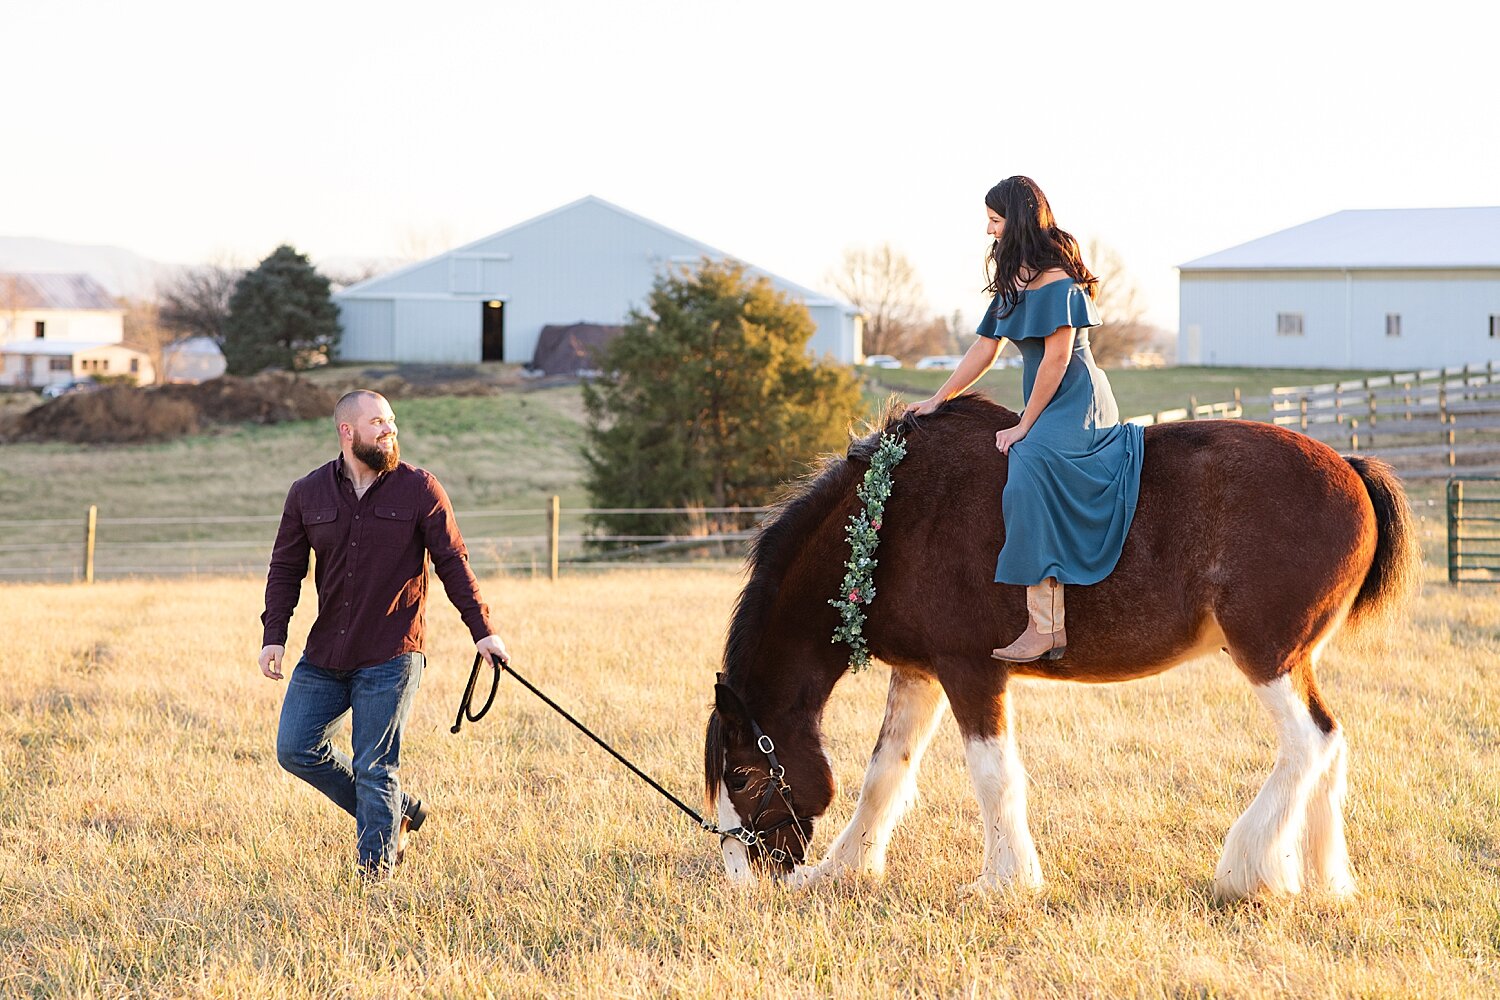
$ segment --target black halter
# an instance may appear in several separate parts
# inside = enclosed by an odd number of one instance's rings
[[[785,779],[785,769],[776,756],[774,742],[765,734],[754,720],[750,719],[756,747],[768,760],[769,779],[756,811],[742,826],[726,830],[717,830],[722,843],[728,839],[735,839],[749,848],[757,847],[776,864],[784,864],[789,857],[786,851],[769,845],[765,838],[769,834],[791,825],[803,849],[803,862],[807,863],[810,840],[803,823],[811,824],[811,817],[799,817],[792,800],[792,789]],[[788,813],[786,817],[768,826],[760,826],[761,821],[771,806],[773,795],[780,798]]]

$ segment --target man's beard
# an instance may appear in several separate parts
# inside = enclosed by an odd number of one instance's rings
[[[384,451],[373,441],[368,442],[361,440],[356,436],[351,449],[355,457],[377,474],[388,472],[394,469],[400,461],[399,452],[399,443],[393,438],[389,452]]]

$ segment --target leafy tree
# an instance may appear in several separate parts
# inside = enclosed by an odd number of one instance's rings
[[[815,327],[804,306],[776,292],[766,279],[748,280],[741,265],[703,260],[697,269],[664,273],[655,282],[644,311],[633,311],[622,334],[601,352],[598,365],[606,374],[583,388],[588,421],[585,455],[588,465],[587,488],[600,507],[711,507],[758,506],[773,499],[780,484],[805,472],[816,455],[843,448],[848,422],[861,410],[862,396],[853,375],[845,367],[814,362],[805,351]],[[695,533],[737,526],[731,517],[601,515],[594,520],[613,533]]]
[[[329,281],[314,269],[306,256],[283,244],[238,281],[230,300],[223,349],[230,374],[250,374],[268,367],[304,369],[329,360],[340,336],[337,307],[331,301]]]

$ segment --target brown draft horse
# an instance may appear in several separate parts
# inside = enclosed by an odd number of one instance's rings
[[[871,653],[892,667],[885,716],[854,815],[819,865],[803,865],[815,820],[827,810],[836,789],[821,737],[821,712],[847,667],[848,647],[831,642],[838,614],[827,602],[838,593],[848,552],[844,531],[878,434],[856,441],[786,500],[753,542],[748,577],[733,616],[705,744],[706,797],[724,831],[723,856],[731,881],[753,880],[759,867],[799,884],[847,872],[880,873],[893,827],[914,795],[916,769],[947,705],[960,728],[984,826],[984,864],[970,891],[1041,883],[1039,859],[1026,821],[1025,780],[1012,729],[1006,682],[1012,674],[1085,682],[1112,682],[1149,676],[1214,650],[1226,651],[1275,719],[1281,751],[1266,785],[1228,833],[1213,885],[1220,898],[1296,893],[1305,886],[1342,894],[1353,891],[1341,814],[1346,785],[1346,740],[1314,680],[1318,655],[1339,629],[1388,617],[1412,591],[1419,569],[1410,511],[1398,480],[1383,462],[1340,456],[1322,443],[1275,427],[1243,421],[1192,422],[1148,427],[1138,509],[1118,566],[1104,582],[1067,588],[1069,643],[1063,659],[1008,665],[990,659],[990,649],[1020,632],[1026,619],[1023,587],[992,584],[995,555],[1004,541],[1000,499],[1008,462],[994,447],[994,434],[1018,417],[971,393],[922,418],[887,416],[884,430],[904,437],[908,455],[895,469],[877,556],[876,597],[864,626]]]

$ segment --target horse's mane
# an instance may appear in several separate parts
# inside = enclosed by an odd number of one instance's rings
[[[867,423],[862,434],[851,433],[845,456],[825,455],[811,474],[792,484],[784,495],[771,505],[772,509],[751,542],[747,558],[747,583],[737,599],[728,633],[723,663],[725,681],[743,693],[735,684],[758,647],[763,624],[782,580],[810,527],[820,522],[833,506],[844,501],[854,489],[855,471],[862,475],[885,433],[908,441],[929,428],[929,422],[944,415],[993,415],[1001,407],[977,393],[966,393],[944,403],[930,416],[918,417],[907,412],[907,406],[895,396],[888,400],[879,416]]]

